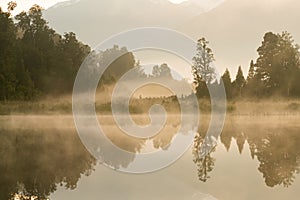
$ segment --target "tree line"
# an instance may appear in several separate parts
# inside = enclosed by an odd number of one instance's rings
[[[13,18],[9,12],[14,8],[9,6],[8,12],[3,12],[0,7],[0,94],[0,100],[30,100],[41,94],[45,94],[49,92],[58,93],[62,93],[71,89],[78,69],[86,55],[90,52],[90,48],[78,41],[75,34],[71,32],[60,35],[50,28],[42,16],[42,8],[36,4],[27,12],[22,12]]]
[[[22,12],[14,17],[10,13],[16,7],[16,3],[10,2],[6,13],[0,9],[0,101],[15,100],[32,100],[38,97],[50,94],[58,94],[71,93],[77,72],[85,58],[95,67],[87,73],[87,79],[96,78],[92,70],[97,70],[113,57],[121,56],[109,65],[98,85],[114,85],[121,76],[129,70],[135,68],[139,77],[147,77],[136,60],[132,52],[128,52],[125,47],[120,48],[116,45],[110,49],[99,52],[91,51],[90,47],[78,41],[75,33],[71,32],[60,35],[48,26],[48,22],[42,17],[42,8],[36,4],[27,12]],[[297,83],[300,78],[299,46],[294,41],[291,35],[287,31],[280,34],[269,32],[264,36],[261,46],[257,49],[258,55],[257,61],[250,61],[248,76],[245,77],[241,67],[238,68],[238,73],[233,81],[228,68],[221,77],[225,88],[228,99],[254,97],[258,98],[276,95],[286,97],[300,97],[300,87]],[[209,97],[208,85],[220,87],[220,80],[218,80],[212,64],[215,60],[213,52],[205,38],[200,38],[197,44],[197,52],[193,59],[192,71],[193,75],[196,95],[200,98]],[[160,66],[153,66],[152,76],[172,76],[166,63]]]
[[[290,33],[286,32],[279,34],[268,32],[264,36],[261,46],[257,49],[258,57],[256,61],[251,60],[248,75],[245,79],[241,66],[238,67],[238,71],[234,81],[232,79],[228,68],[224,73],[221,78],[225,87],[226,93],[228,99],[239,98],[265,98],[275,95],[283,97],[300,97],[300,60],[299,45],[295,43]],[[213,52],[209,47],[209,42],[204,38],[198,39],[197,48],[197,53],[193,59],[192,71],[194,76],[194,83],[196,87],[196,93],[199,98],[204,97],[208,97],[209,93],[207,85],[216,86],[220,86],[220,80],[217,80],[215,71],[212,65],[213,61],[215,61]]]
[[[48,26],[48,22],[43,18],[42,13],[43,9],[38,4],[30,8],[28,12],[22,12],[14,17],[12,17],[11,12],[17,5],[13,1],[8,4],[7,12],[0,10],[0,101],[15,100],[31,100],[36,99],[42,96],[63,94],[72,92],[74,82],[79,68],[88,55],[90,60],[96,61],[95,65],[95,69],[107,64],[111,57],[121,56],[110,64],[100,81],[99,85],[101,86],[114,83],[128,70],[136,66],[136,62],[132,53],[127,51],[125,47],[120,48],[116,45],[110,49],[101,52],[91,51],[91,48],[78,40],[75,33],[71,32],[60,35]],[[89,70],[87,79],[93,77],[93,70]]]

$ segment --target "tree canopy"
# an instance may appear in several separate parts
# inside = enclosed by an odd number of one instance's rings
[[[9,12],[16,6],[13,2],[9,4],[8,12],[0,11],[0,101],[13,100],[31,100],[41,96],[71,93],[77,72],[83,62],[91,52],[90,46],[84,44],[78,40],[75,33],[71,32],[65,33],[61,35],[48,26],[48,22],[42,16],[42,8],[36,4],[27,12],[22,12],[13,18]],[[101,67],[107,64],[109,65],[100,81],[99,85],[112,84],[118,80],[124,73],[136,66],[136,62],[132,53],[127,51],[125,47],[119,48],[116,44],[114,47],[91,56],[97,64]],[[112,57],[116,56],[120,56],[112,63],[105,63]],[[88,78],[94,77],[90,73]]]
[[[135,59],[133,53],[128,51],[125,47],[120,47],[116,45],[110,49],[91,54],[90,46],[84,44],[78,40],[75,33],[71,32],[61,35],[51,28],[42,15],[42,8],[36,4],[26,12],[22,12],[14,17],[10,13],[16,6],[16,2],[9,2],[7,12],[0,10],[0,101],[15,100],[30,100],[51,94],[63,94],[71,92],[76,75],[79,68],[88,55],[95,66],[94,71],[100,66],[109,65],[100,81],[100,86],[115,84],[121,76],[131,69],[136,68],[138,76],[142,77],[146,76]],[[228,68],[222,77],[228,98],[255,97],[268,97],[272,95],[277,95],[287,97],[300,97],[300,87],[298,83],[300,79],[300,60],[299,47],[287,31],[280,34],[269,32],[264,35],[261,46],[257,49],[258,55],[257,61],[251,60],[248,75],[246,79],[240,66],[235,80],[231,80]],[[209,96],[208,86],[215,86],[220,84],[213,67],[214,56],[213,51],[209,46],[209,42],[204,38],[200,38],[197,42],[196,53],[193,58],[192,71],[196,95],[200,98]],[[153,67],[152,77],[173,77],[167,63]],[[107,63],[111,58],[118,56],[116,60],[111,63]],[[88,74],[88,78],[93,78],[93,74]]]
[[[300,87],[298,83],[300,79],[300,58],[299,45],[295,44],[294,40],[290,33],[286,32],[279,34],[269,32],[264,35],[261,46],[257,49],[258,57],[256,61],[251,60],[247,78],[245,79],[241,66],[238,67],[238,71],[235,79],[232,82],[228,68],[221,78],[224,83],[226,93],[228,98],[255,97],[269,97],[274,95],[284,97],[300,97]],[[211,49],[207,47],[208,43],[205,39],[199,39],[197,46],[197,51],[192,68],[194,76],[194,82],[196,85],[196,93],[199,94],[207,93],[207,86],[212,85],[211,81],[215,75],[214,71],[208,67],[214,60],[213,54]],[[198,95],[198,97],[202,97],[206,95]]]

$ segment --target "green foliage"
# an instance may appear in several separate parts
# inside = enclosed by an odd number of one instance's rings
[[[196,87],[196,93],[197,97],[208,97],[209,95],[207,84],[210,84],[215,78],[216,77],[214,69],[211,65],[214,60],[214,56],[212,51],[213,50],[208,47],[209,42],[204,38],[202,38],[198,40],[197,45],[197,52],[193,59],[192,74],[193,72],[194,79],[194,83]]]
[[[90,67],[89,68],[85,68],[86,72],[86,77],[82,77],[86,80],[87,83],[91,82],[88,80],[92,79],[98,81],[100,77],[98,77],[98,73],[103,73],[99,82],[100,89],[106,88],[103,86],[108,86],[113,85],[127,72],[132,69],[134,69],[136,73],[134,74],[137,76],[144,76],[144,71],[137,65],[139,65],[135,60],[133,53],[128,51],[126,47],[120,47],[114,44],[114,47],[106,50],[98,52],[96,51],[92,51],[85,60],[85,65]],[[104,67],[107,69],[103,72]],[[86,87],[90,87],[87,84]]]
[[[31,98],[33,94],[33,84],[28,72],[24,67],[24,63],[20,56],[21,52],[16,36],[17,30],[9,13],[2,12],[0,8],[0,71],[0,100],[21,99],[26,100]]]
[[[265,34],[264,39],[261,46],[257,49],[259,56],[255,65],[252,63],[251,70],[255,69],[255,73],[248,80],[254,90],[253,94],[259,96],[279,95],[284,96],[300,96],[300,89],[297,83],[300,77],[299,62],[300,58],[298,46],[294,42],[292,37],[289,33],[285,32],[281,34],[275,34],[270,32]]]
[[[90,52],[90,47],[79,42],[76,37],[75,33],[71,32],[60,35],[48,26],[48,22],[42,17],[42,7],[35,5],[27,12],[22,12],[15,17],[15,25],[10,13],[0,11],[0,101],[13,100],[32,100],[39,96],[52,95],[71,93],[77,72],[82,63]],[[113,84],[124,74],[137,65],[132,53],[127,51],[126,47],[120,48],[116,45],[113,48],[99,53],[95,53],[90,56],[90,62],[94,62],[95,66],[101,66],[94,69],[99,71],[102,66],[109,65],[99,83],[101,86]],[[87,78],[98,78],[92,69],[91,72],[87,74]],[[107,63],[110,59],[115,57],[119,57],[111,63]],[[13,9],[14,4],[11,4],[11,9]],[[139,71],[141,75],[145,73]]]
[[[99,66],[109,65],[107,66],[109,66],[106,70],[103,75],[103,78],[101,78],[102,84],[113,84],[118,81],[121,77],[123,75],[128,71],[136,66],[136,62],[133,54],[126,49],[126,47],[124,47],[118,48],[120,47],[116,45],[112,48],[100,53],[100,57],[102,58],[97,61],[100,61]],[[117,57],[112,63],[106,63],[111,60],[114,58]]]
[[[232,83],[230,73],[228,69],[226,67],[226,69],[222,77],[220,78],[222,78],[226,93],[227,99],[231,99],[232,97]]]
[[[248,72],[247,81],[249,81],[255,77],[255,65],[253,60],[251,60],[250,65],[249,71]]]
[[[235,97],[242,97],[244,86],[245,88],[246,81],[244,77],[243,72],[241,68],[241,66],[239,66],[235,81],[232,83],[233,87],[233,92]]]
[[[172,78],[171,70],[167,64],[165,63],[159,66],[157,65],[156,64],[153,68],[152,73],[152,77],[157,78],[159,77],[164,78]]]
[[[101,70],[103,66],[109,65],[99,82],[100,87],[106,85],[113,85],[127,72],[132,69],[136,69],[135,77],[144,78],[148,77],[136,61],[132,52],[128,52],[126,48],[115,45],[113,48],[100,52],[91,52],[90,47],[79,42],[73,32],[60,35],[48,26],[48,22],[42,17],[42,8],[36,4],[27,12],[22,12],[13,19],[10,13],[16,6],[16,2],[9,2],[7,12],[0,10],[0,101],[19,100],[32,100],[40,96],[45,96],[51,94],[63,94],[71,92],[78,69],[89,53],[90,57],[85,62],[90,62],[94,69],[87,73],[87,80],[93,78],[98,79],[94,70]],[[258,55],[256,62],[251,61],[248,75],[246,80],[240,66],[236,78],[233,82],[227,69],[222,77],[228,99],[247,97],[267,97],[273,95],[278,95],[286,97],[300,97],[300,87],[298,83],[300,79],[300,60],[299,47],[295,44],[291,35],[287,31],[280,34],[269,32],[264,36],[261,46],[257,49]],[[194,78],[195,91],[198,98],[209,98],[209,87],[219,87],[220,83],[212,66],[214,55],[209,43],[204,37],[197,41],[197,52],[193,59],[192,71]],[[171,71],[167,64],[153,67],[152,77],[172,77]],[[110,64],[111,58],[119,57]]]
[[[77,40],[75,33],[67,33],[63,36],[61,36],[48,26],[47,22],[42,18],[42,8],[35,4],[28,12],[23,12],[15,17],[15,25],[12,18],[9,13],[0,11],[0,89],[0,100],[31,100],[35,98],[39,95],[44,95],[54,93],[65,93],[71,91],[77,71],[83,60],[91,49]]]
[[[198,40],[197,45],[197,52],[194,58],[193,59],[193,64],[192,68],[195,79],[195,81],[199,81],[195,78],[200,78],[207,83],[211,83],[215,78],[215,73],[214,69],[211,65],[214,60],[214,56],[212,51],[213,50],[208,47],[209,42],[204,38],[202,38]]]
[[[222,77],[227,95],[228,99],[246,97],[250,98],[254,97],[265,98],[274,95],[285,97],[300,97],[300,87],[298,83],[300,79],[300,59],[299,46],[295,44],[293,38],[288,32],[284,32],[281,34],[276,34],[269,32],[265,34],[262,44],[257,51],[259,56],[255,62],[251,60],[247,78],[246,80],[241,67],[239,67],[235,80],[231,82],[229,71],[227,69]]]

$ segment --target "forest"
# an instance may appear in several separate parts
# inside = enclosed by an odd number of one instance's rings
[[[43,9],[36,4],[27,12],[23,12],[13,17],[10,12],[18,5],[8,4],[7,12],[0,9],[0,101],[4,102],[11,101],[27,101],[38,100],[49,95],[57,96],[72,93],[73,85],[77,72],[83,61],[91,52],[91,48],[78,40],[75,33],[71,32],[60,35],[49,26],[42,13]],[[239,65],[237,74],[233,80],[227,68],[222,77],[228,99],[255,98],[267,98],[275,95],[281,97],[295,98],[300,96],[300,87],[298,83],[300,76],[299,47],[288,32],[276,33],[269,32],[264,35],[261,46],[257,48],[258,58],[250,61],[248,76],[245,77],[241,67]],[[193,59],[193,64],[191,68],[194,78],[193,84],[198,98],[209,98],[209,93],[206,85],[218,85],[221,81],[216,79],[216,74],[211,64],[215,61],[213,51],[209,46],[209,42],[204,38],[200,38],[197,44],[197,53]],[[120,47],[116,46],[94,55],[104,64],[106,59],[114,55],[121,55],[118,59],[113,62],[105,72],[99,83],[100,87],[106,85],[114,85],[125,72],[133,68],[139,69],[139,62],[135,60],[133,53],[127,51],[126,47]],[[167,64],[154,66],[151,76],[170,76],[170,70]],[[149,76],[140,70],[138,76]]]
[[[245,79],[241,66],[238,67],[238,71],[234,80],[232,80],[228,68],[221,77],[223,81],[226,93],[228,99],[239,98],[254,98],[267,98],[272,96],[289,97],[299,97],[300,93],[300,89],[298,80],[300,80],[300,68],[299,45],[295,43],[290,33],[286,32],[279,34],[269,32],[264,35],[261,46],[257,49],[258,57],[256,61],[251,60],[249,67],[248,75]],[[214,70],[210,65],[214,60],[214,56],[212,51],[208,46],[209,42],[204,38],[198,40],[198,54],[193,59],[194,63],[192,67],[193,68],[194,82],[197,85],[196,92],[199,97],[204,97],[208,95],[207,84],[219,84],[218,80],[212,81],[215,79],[214,74]],[[201,52],[205,52],[204,56]]]

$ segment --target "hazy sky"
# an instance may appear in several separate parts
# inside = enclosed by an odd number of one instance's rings
[[[232,72],[232,76],[235,76],[238,66],[241,65],[245,74],[248,71],[250,60],[257,58],[257,49],[261,43],[264,34],[269,31],[279,33],[283,31],[289,31],[293,36],[296,43],[300,44],[300,29],[298,24],[300,3],[300,0],[189,0],[189,1],[203,6],[207,6],[211,4],[209,12],[201,12],[194,17],[188,18],[192,8],[183,6],[177,11],[183,11],[182,13],[176,12],[176,16],[169,12],[162,13],[163,8],[159,8],[152,10],[146,6],[142,7],[142,3],[135,7],[130,4],[137,1],[114,0],[87,0],[72,6],[65,6],[45,12],[45,16],[48,21],[50,26],[60,33],[71,31],[75,32],[80,40],[88,44],[93,47],[112,35],[119,33],[126,30],[142,26],[160,26],[175,29],[195,39],[204,36],[210,41],[210,46],[213,50],[216,58],[216,64],[222,74],[226,67]],[[14,14],[22,10],[26,10],[35,3],[47,8],[57,3],[66,0],[16,0],[19,5],[17,10]],[[0,0],[0,6],[6,8],[6,5],[9,0]],[[113,6],[114,10],[103,9],[102,5]],[[168,0],[174,3],[179,3],[184,0]],[[150,1],[160,1],[164,4],[164,0],[147,0]],[[91,6],[88,2],[92,2],[96,6]],[[113,3],[120,2],[119,7]],[[142,61],[147,62],[140,55]],[[140,2],[146,2],[146,0],[140,0]],[[132,15],[128,15],[128,9]],[[152,12],[158,12],[154,16]],[[108,16],[114,16],[109,19]]]
[[[169,0],[170,2],[175,3],[180,3],[188,0]]]
[[[32,5],[37,4],[41,6],[46,9],[50,7],[58,2],[67,1],[65,0],[14,0],[15,1],[16,1],[18,5],[14,13],[15,14],[20,12],[24,10],[28,10]],[[13,0],[0,0],[0,7],[6,10],[8,1],[9,2]]]
[[[158,64],[167,63],[171,66],[178,66],[176,65],[184,66],[183,69],[185,70],[179,70],[178,72],[182,74],[185,77],[191,79],[191,72],[189,64],[188,64],[184,61],[177,58],[171,55],[165,55],[164,53],[163,57],[160,53],[162,52],[152,53],[153,54],[158,56],[152,56],[148,55],[146,56],[142,54],[141,53],[136,55],[136,59],[140,59],[142,64],[148,64],[153,63]],[[14,12],[13,13],[14,16],[24,10],[28,10],[32,5],[37,4],[41,6],[45,9],[47,9],[57,3],[67,1],[71,1],[76,2],[76,0],[14,0],[16,1],[18,5]],[[4,9],[2,10],[6,10],[7,4],[8,2],[13,0],[0,0],[0,6]],[[192,3],[192,1],[198,3],[196,4],[202,5],[206,4],[212,0],[190,0]],[[175,4],[179,4],[188,0],[167,0]],[[78,31],[74,30],[74,32],[78,33],[79,39],[82,35]],[[223,1],[221,0],[213,0],[216,1]],[[57,30],[57,29],[54,25],[54,29]],[[154,1],[158,1],[159,3],[159,0],[152,0]],[[201,10],[199,10],[199,13],[201,13]],[[65,12],[64,15],[66,15]],[[63,32],[65,31],[60,31]]]
[[[14,0],[15,1],[17,2],[18,6],[14,12],[14,14],[18,13],[24,10],[28,10],[32,5],[37,4],[41,6],[46,9],[54,5],[59,2],[67,1],[69,0]],[[0,3],[0,7],[4,9],[6,9],[8,1],[9,2],[13,0],[11,0],[1,0]],[[170,2],[175,3],[180,3],[188,0],[169,0]]]

